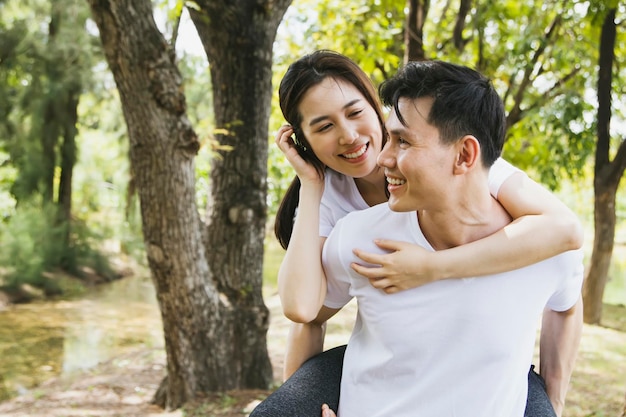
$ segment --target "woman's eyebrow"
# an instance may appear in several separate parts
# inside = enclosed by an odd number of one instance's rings
[[[310,127],[330,117],[327,115],[323,115],[312,119],[309,123]],[[344,110],[352,106],[362,100],[358,98],[353,100],[352,100],[344,105],[342,108]]]

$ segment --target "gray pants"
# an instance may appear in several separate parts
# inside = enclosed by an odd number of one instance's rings
[[[338,407],[341,376],[343,361],[346,345],[342,345],[319,354],[305,362],[287,381],[254,409],[249,417],[321,417],[321,405],[326,402],[335,412]],[[528,374],[529,389],[527,403],[524,417],[556,417],[546,392],[544,379],[534,371],[533,365]]]

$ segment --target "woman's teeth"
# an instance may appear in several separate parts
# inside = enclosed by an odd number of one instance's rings
[[[367,144],[365,144],[355,152],[343,154],[343,158],[344,157],[347,159],[354,159],[359,157],[365,153],[367,149]]]

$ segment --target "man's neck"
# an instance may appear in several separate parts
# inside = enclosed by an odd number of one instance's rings
[[[494,233],[510,223],[512,219],[496,199],[490,195],[486,182],[470,187],[466,187],[462,190],[449,193],[450,197],[440,210],[419,210],[417,214],[421,230],[428,241],[435,250],[441,250],[462,245],[481,239]]]

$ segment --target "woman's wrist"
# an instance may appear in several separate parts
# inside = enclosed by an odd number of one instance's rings
[[[431,282],[459,277],[455,274],[458,272],[455,268],[456,264],[448,249],[446,250],[434,251],[428,259],[426,269],[429,280]]]

